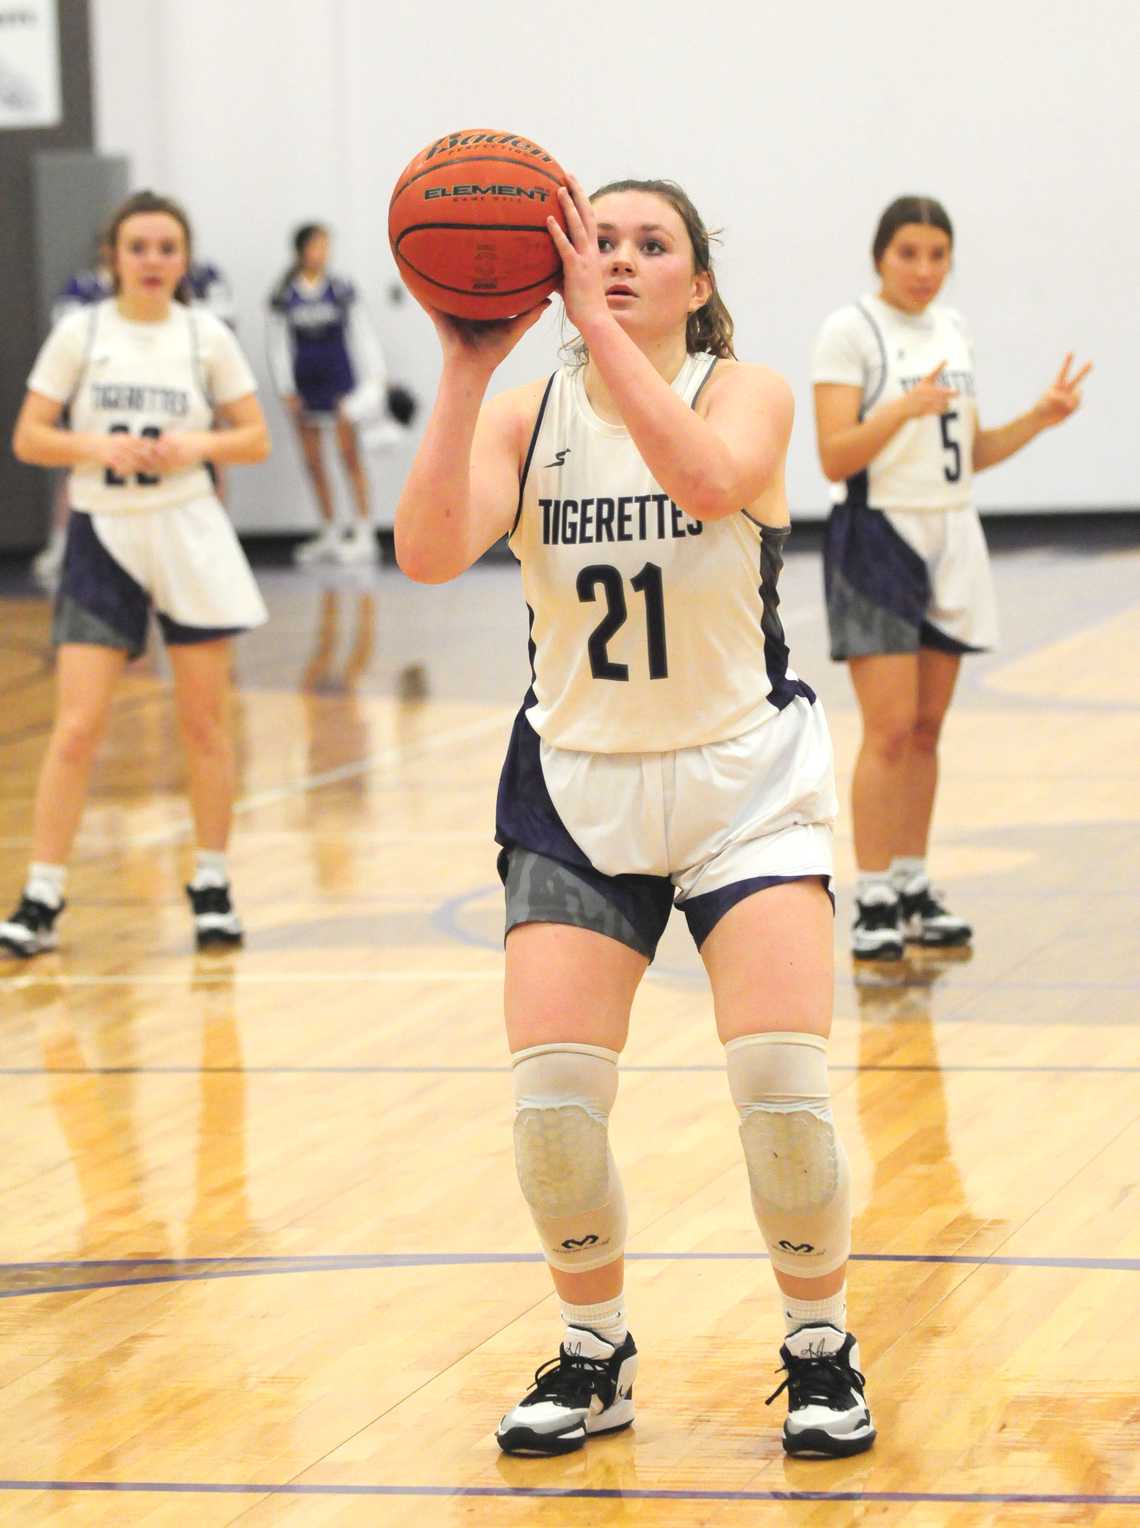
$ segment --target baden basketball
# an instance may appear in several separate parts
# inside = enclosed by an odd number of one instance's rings
[[[532,308],[556,288],[562,277],[561,261],[545,224],[551,214],[565,230],[565,220],[556,195],[566,176],[556,161],[540,147],[520,135],[490,130],[469,130],[445,135],[428,146],[406,167],[393,192],[389,212],[389,239],[402,278],[415,297],[450,314],[470,319],[504,319]]]

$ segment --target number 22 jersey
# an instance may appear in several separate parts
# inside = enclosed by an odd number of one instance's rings
[[[530,612],[534,702],[526,718],[544,741],[560,749],[597,753],[666,752],[723,741],[743,734],[779,712],[797,695],[815,698],[790,669],[777,609],[776,584],[787,530],[762,527],[742,510],[716,522],[691,519],[654,481],[626,428],[601,421],[586,398],[583,367],[557,371],[547,386],[524,467],[519,512],[509,543],[521,564],[524,592]],[[710,354],[690,355],[671,386],[691,406],[717,362]]]

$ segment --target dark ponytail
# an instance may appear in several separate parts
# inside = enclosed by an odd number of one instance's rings
[[[941,203],[931,197],[907,195],[898,198],[889,205],[882,214],[875,235],[872,247],[873,258],[876,269],[895,235],[901,227],[911,224],[933,226],[945,232],[953,245],[954,234],[950,219]]]

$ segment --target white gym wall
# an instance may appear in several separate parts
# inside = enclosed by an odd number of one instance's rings
[[[381,0],[92,0],[98,147],[131,156],[134,184],[172,192],[190,207],[203,251],[229,272],[240,304],[240,336],[261,378],[277,446],[268,466],[237,471],[231,509],[242,531],[298,530],[316,523],[289,428],[270,390],[263,357],[263,298],[287,259],[286,235],[301,220],[326,219],[336,232],[336,264],[357,281],[379,329],[395,376],[430,401],[439,369],[433,331],[409,298],[394,306],[385,209],[401,168],[428,140],[457,127],[514,129],[541,143],[589,186],[620,175],[671,176],[687,187],[709,224],[726,231],[719,267],[743,359],[767,361],[792,381],[798,409],[789,467],[789,495],[797,518],[826,513],[826,487],[815,460],[809,377],[810,351],[824,315],[872,286],[867,250],[880,209],[897,194],[916,191],[941,197],[955,222],[957,268],[944,299],[963,310],[975,335],[982,421],[995,424],[1028,407],[1051,379],[1068,347],[1096,363],[1080,416],[978,481],[981,507],[1000,511],[1137,507],[1138,308],[1131,285],[1140,229],[1132,169],[1140,160],[1140,5],[1128,0],[960,0],[950,8],[897,0],[685,0],[555,3],[516,0],[400,5]],[[496,379],[503,387],[552,369],[559,338],[558,320],[541,323]],[[389,523],[410,450],[372,465],[378,518]]]

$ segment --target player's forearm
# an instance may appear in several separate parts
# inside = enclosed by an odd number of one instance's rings
[[[18,460],[27,464],[45,467],[69,467],[85,462],[101,462],[97,444],[99,436],[76,433],[66,429],[23,420],[17,424],[13,439],[13,452]]]
[[[436,400],[397,507],[393,532],[398,565],[411,579],[427,583],[446,582],[462,573],[475,558],[468,552],[471,540],[471,450],[480,409],[491,374],[484,367],[446,361]]]
[[[973,469],[980,472],[1007,459],[1028,444],[1045,427],[1035,408],[1003,426],[987,430],[979,429],[975,432],[973,451]]]
[[[583,337],[645,465],[664,491],[693,518],[715,520],[733,514],[756,497],[766,484],[745,483],[739,467],[726,441],[675,392],[615,321],[607,317]]]
[[[269,456],[271,448],[271,441],[267,426],[262,422],[203,432],[201,458],[217,465],[243,465],[260,463]]]
[[[908,417],[905,397],[894,400],[872,413],[867,419],[819,438],[819,453],[822,470],[830,482],[841,482],[863,471],[896,434]]]

